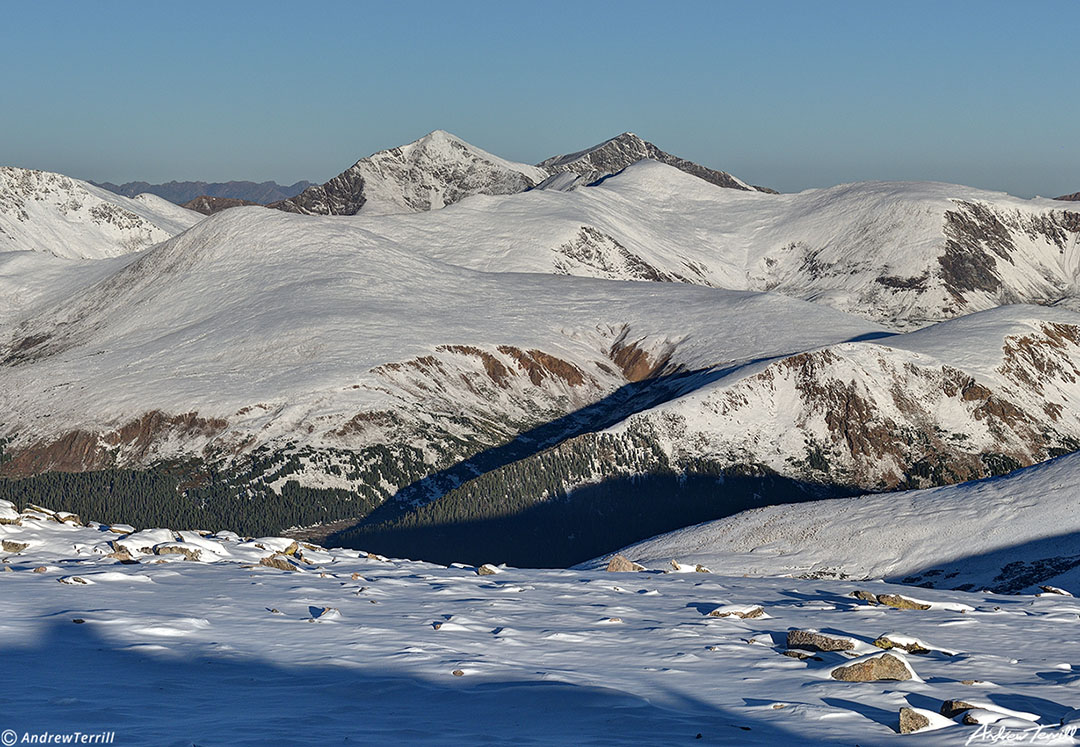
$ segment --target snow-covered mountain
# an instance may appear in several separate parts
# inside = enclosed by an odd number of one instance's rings
[[[313,215],[354,215],[363,208],[365,214],[427,211],[440,208],[475,194],[510,194],[524,191],[546,178],[547,172],[540,168],[504,160],[478,148],[445,131],[436,130],[407,145],[376,153],[364,158],[325,184],[309,187],[298,196],[269,205],[284,211]]]
[[[104,267],[100,274],[54,268],[58,281],[0,327],[4,456],[0,471],[10,476],[188,462],[206,465],[266,495],[278,494],[290,480],[310,488],[360,491],[377,504],[406,488],[399,500],[452,506],[440,496],[515,467],[555,481],[523,488],[527,505],[587,484],[642,474],[766,474],[828,491],[942,484],[999,473],[1075,448],[1080,441],[1080,415],[1071,405],[1080,395],[1080,315],[1061,309],[1009,306],[902,336],[828,307],[778,295],[721,290],[682,283],[633,283],[535,273],[478,272],[438,261],[415,250],[418,242],[388,238],[406,219],[329,219],[238,207],[209,218],[168,242]],[[474,507],[478,517],[503,511],[497,490]],[[639,533],[661,530],[644,520]],[[471,212],[466,203],[443,212]]]
[[[174,236],[200,220],[203,216],[175,205],[157,196],[145,194],[132,198],[123,197],[93,185],[58,174],[12,167],[0,167],[0,253],[24,251],[47,252],[62,258],[93,259],[116,256],[136,251]]]
[[[537,189],[521,195],[474,198],[437,214],[399,217],[371,224],[370,229],[446,262],[484,270],[558,273],[631,280],[676,281],[733,289],[770,291],[822,303],[903,330],[1008,303],[1066,304],[1080,309],[1080,213],[1050,199],[1023,200],[1000,193],[947,184],[871,182],[779,195],[719,188],[670,166],[646,159],[597,185],[567,193]]]
[[[772,189],[751,186],[728,173],[711,169],[662,151],[655,145],[630,132],[626,132],[583,151],[551,157],[539,163],[538,167],[546,170],[551,176],[538,186],[545,188],[565,190],[592,183],[607,176],[614,174],[637,162],[649,159],[669,165],[717,186],[739,190],[775,193]]]
[[[717,573],[738,575],[887,580],[947,589],[989,589],[1000,592],[1037,591],[1040,584],[1080,590],[1080,454],[1072,454],[1004,476],[933,489],[829,500],[810,504],[767,506],[653,538],[619,551],[632,560],[653,567],[665,567],[673,557],[692,563],[703,563]],[[606,557],[583,565],[596,568],[607,564]]]

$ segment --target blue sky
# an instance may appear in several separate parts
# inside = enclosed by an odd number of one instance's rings
[[[100,181],[192,179],[325,180],[368,153],[410,141],[435,128],[446,129],[500,156],[529,162],[589,146],[628,129],[671,152],[785,191],[866,179],[934,179],[1004,190],[1024,196],[1080,191],[1080,93],[1076,70],[1080,1],[1010,2],[666,2],[435,2],[400,0],[396,2],[125,2],[19,2],[0,0],[5,19],[0,34],[4,105],[0,111],[0,164],[46,169]]]

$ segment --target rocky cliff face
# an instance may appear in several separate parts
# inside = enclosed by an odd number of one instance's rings
[[[237,207],[258,205],[259,203],[241,199],[225,197],[216,197],[203,195],[183,204],[182,207],[198,212],[205,215],[211,215],[226,209]]]

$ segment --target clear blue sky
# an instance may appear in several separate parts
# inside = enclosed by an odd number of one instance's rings
[[[325,180],[371,152],[410,141],[435,128],[446,129],[500,156],[529,162],[589,146],[628,129],[671,152],[784,191],[865,179],[931,179],[1047,196],[1080,190],[1080,83],[1078,79],[1080,1],[848,2],[561,2],[555,1],[209,2],[2,0],[0,164],[40,168],[98,180]]]

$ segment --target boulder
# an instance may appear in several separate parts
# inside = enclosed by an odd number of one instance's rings
[[[974,705],[961,700],[947,700],[942,703],[939,713],[948,718],[952,718],[975,707]]]
[[[905,609],[926,610],[930,609],[930,605],[926,603],[915,600],[896,594],[879,594],[877,598],[878,603],[900,609]]]
[[[814,630],[790,629],[787,634],[787,645],[789,649],[798,649],[827,652],[838,651],[849,651],[855,648],[854,640],[848,638],[824,634]]]
[[[868,602],[872,604],[878,604],[877,595],[871,592],[860,590],[854,591],[849,595],[860,600]]]
[[[476,574],[482,576],[491,575],[495,575],[501,572],[498,568],[490,564],[483,564],[476,569]]]
[[[610,560],[606,570],[609,572],[621,572],[644,571],[644,567],[631,561],[623,555],[615,554]]]
[[[869,655],[831,669],[830,675],[833,679],[850,682],[863,682],[887,680],[909,680],[914,678],[914,674],[907,662],[899,656],[889,653]]]
[[[299,567],[296,564],[290,557],[280,553],[275,553],[260,560],[260,565],[285,571],[298,571]]]
[[[1048,594],[1068,596],[1072,598],[1073,594],[1065,590],[1058,587],[1047,585],[1040,585],[1039,588],[1044,592]]]
[[[19,553],[28,548],[29,547],[29,543],[10,540],[2,540],[0,546],[4,552],[13,553]]]
[[[899,732],[902,734],[912,733],[930,726],[931,722],[929,717],[912,708],[906,707],[900,708],[899,719]]]

